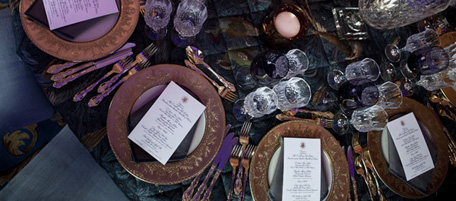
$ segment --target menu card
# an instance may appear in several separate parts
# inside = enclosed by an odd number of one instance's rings
[[[293,201],[297,200],[302,201],[320,201],[321,173],[321,150],[320,139],[312,138],[292,138],[286,137],[284,140],[284,163],[282,200]]]
[[[132,131],[128,137],[131,140],[164,165],[165,165],[192,127],[202,114],[205,109],[205,106],[199,102],[174,82],[172,80],[170,83],[143,117]]]
[[[73,24],[95,18],[119,12],[118,11],[116,0],[43,0],[44,7],[46,12],[48,22],[50,30],[52,30]]]
[[[403,116],[388,123],[387,127],[390,133],[394,144],[396,148],[405,173],[406,179],[408,181],[434,168],[434,164],[430,153],[428,148],[424,137],[419,125],[413,113],[408,114]]]

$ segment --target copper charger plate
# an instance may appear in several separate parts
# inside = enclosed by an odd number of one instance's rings
[[[269,164],[274,154],[281,145],[280,140],[281,137],[320,138],[322,150],[324,151],[330,162],[332,176],[330,190],[325,200],[347,200],[350,188],[348,164],[339,142],[333,137],[329,131],[318,125],[299,120],[295,120],[282,123],[274,127],[264,136],[258,145],[251,162],[250,175],[250,187],[253,199],[255,200],[264,201],[271,200],[268,196],[269,184],[268,180]]]
[[[120,2],[119,13],[117,21],[109,31],[102,36],[90,41],[82,42],[74,42],[63,38],[55,34],[47,28],[29,19],[24,13],[32,4],[35,0],[22,0],[20,3],[20,16],[23,28],[30,40],[41,50],[57,58],[69,61],[86,61],[98,59],[110,54],[124,45],[134,31],[139,18],[139,2],[136,0],[119,0]]]
[[[376,172],[379,177],[387,187],[397,194],[410,199],[418,199],[426,197],[437,191],[444,181],[447,173],[449,153],[447,146],[448,142],[445,135],[442,130],[440,122],[435,115],[424,106],[415,100],[408,98],[404,98],[403,102],[399,108],[386,110],[389,117],[391,117],[397,114],[405,114],[413,112],[416,118],[426,127],[430,134],[435,147],[438,153],[434,169],[428,187],[428,194],[424,195],[411,187],[390,172],[388,162],[387,162],[383,153],[382,142],[382,131],[374,131],[368,132],[368,139],[367,143],[370,156],[371,159]]]
[[[107,132],[109,142],[114,154],[122,166],[131,174],[137,178],[146,182],[162,185],[167,185],[176,184],[188,180],[204,171],[216,155],[223,141],[225,130],[225,121],[224,108],[221,100],[218,94],[210,83],[195,71],[182,66],[170,64],[160,64],[143,69],[137,73],[121,86],[114,96],[108,112],[107,125]],[[206,106],[205,113],[206,121],[204,133],[200,143],[185,159],[174,162],[168,162],[165,166],[158,162],[151,162],[137,163],[133,162],[128,137],[127,124],[127,120],[131,110],[137,99],[146,91],[156,86],[163,85],[167,85],[170,81],[174,81],[181,86],[191,90],[201,101]]]

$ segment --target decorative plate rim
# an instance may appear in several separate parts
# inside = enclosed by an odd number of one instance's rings
[[[406,184],[396,176],[389,172],[387,163],[382,151],[381,139],[382,131],[374,131],[368,132],[368,137],[367,144],[371,161],[378,176],[389,189],[401,196],[412,199],[418,199],[426,197],[437,191],[444,181],[447,173],[449,152],[447,148],[448,142],[445,135],[440,127],[439,119],[430,111],[424,106],[415,100],[408,98],[404,98],[403,102],[399,108],[386,110],[389,117],[398,114],[413,112],[417,119],[430,131],[435,147],[438,152],[437,159],[429,185],[429,194],[424,195]]]
[[[270,200],[268,194],[269,187],[268,176],[269,163],[274,153],[280,145],[280,137],[284,136],[295,137],[299,137],[320,138],[322,148],[327,154],[331,167],[331,171],[333,175],[331,189],[327,196],[326,200],[347,200],[350,188],[350,181],[349,176],[348,163],[339,142],[334,138],[330,132],[318,125],[299,120],[294,120],[279,124],[270,130],[262,139],[258,145],[256,152],[253,157],[251,163],[250,176],[250,187],[253,199],[265,201]]]
[[[20,17],[23,28],[30,40],[41,50],[57,58],[69,61],[86,61],[98,59],[110,54],[121,47],[127,41],[134,31],[139,18],[139,2],[135,0],[120,0],[119,19],[109,32],[103,36],[95,40],[86,42],[74,42],[63,39],[53,33],[47,28],[29,19],[24,13],[30,7],[34,0],[22,0],[20,3]]]
[[[225,117],[223,104],[218,94],[209,82],[195,71],[182,66],[171,64],[159,64],[143,69],[137,73],[121,86],[114,96],[108,112],[107,126],[108,140],[115,156],[123,167],[131,174],[137,178],[146,182],[162,185],[168,185],[180,183],[194,177],[204,171],[215,157],[223,141],[225,130]],[[128,116],[133,105],[140,95],[150,88],[155,86],[169,83],[172,80],[182,86],[192,90],[206,107],[205,113],[206,117],[206,123],[203,138],[197,148],[183,160],[167,163],[166,165],[156,162],[152,162],[136,163],[131,160],[131,152],[128,139],[127,122]],[[191,77],[195,79],[187,79]]]

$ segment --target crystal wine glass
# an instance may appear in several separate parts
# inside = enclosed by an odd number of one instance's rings
[[[357,130],[360,132],[366,132],[374,130],[383,130],[386,125],[388,121],[388,115],[386,111],[380,106],[376,105],[360,110],[356,110],[352,113],[350,122],[355,128]]]
[[[197,0],[184,0],[179,3],[176,12],[173,22],[174,22],[174,30],[171,35],[172,40],[175,45],[179,47],[186,47],[195,40],[195,36],[199,33],[203,25],[207,18],[208,14],[206,6],[201,1]]]
[[[294,108],[300,108],[306,106],[309,102],[311,98],[311,89],[308,83],[302,78],[294,77],[288,80],[283,80],[273,87],[273,91],[276,93],[278,100],[277,108],[282,111],[286,111],[290,110]]]
[[[146,23],[146,36],[152,40],[159,40],[166,36],[167,31],[166,26],[168,25],[173,8],[172,2],[169,0],[147,0],[145,6],[145,10],[144,19]]]
[[[415,84],[423,87],[427,90],[430,91],[434,91],[442,88],[455,86],[456,84],[456,69],[454,68],[449,68],[445,70],[440,72],[428,75],[421,75],[420,78]]]
[[[380,69],[377,63],[373,59],[369,58],[362,59],[363,60],[349,64],[346,68],[344,74],[339,70],[333,70],[328,74],[327,79],[328,84],[337,91],[341,84],[342,84],[346,81],[366,79],[373,81],[376,81],[380,75]]]
[[[249,120],[253,118],[258,118],[271,113],[277,110],[278,99],[276,94],[273,90],[268,87],[260,87],[254,91],[249,93],[246,97],[235,102],[233,106],[233,112],[237,120],[242,121]]]
[[[412,35],[407,38],[406,44],[403,48],[398,48],[396,45],[390,44],[385,47],[385,54],[388,60],[392,62],[396,62],[400,61],[401,57],[401,52],[405,51],[410,52],[412,52],[418,49],[423,48],[429,46],[436,46],[440,44],[439,40],[437,40],[437,39],[439,35],[434,30],[430,29],[425,29],[427,30]]]
[[[309,60],[306,54],[302,50],[298,49],[290,49],[286,54],[286,56],[289,62],[289,69],[287,75],[284,77],[288,79],[297,75],[303,74],[308,68],[309,66]]]
[[[257,82],[259,85],[266,86],[272,86],[276,84],[283,78],[286,76],[289,70],[289,62],[286,56],[282,53],[276,50],[266,50],[257,55],[253,60],[250,66],[250,72],[252,76]]]

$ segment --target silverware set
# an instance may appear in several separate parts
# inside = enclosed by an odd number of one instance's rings
[[[195,195],[194,191],[197,186],[200,179],[203,173],[202,173],[195,177],[190,186],[186,190],[183,194],[182,200],[187,201],[191,200],[194,201],[198,201],[200,200],[205,201],[209,200],[212,190],[226,163],[230,157],[231,151],[233,147],[237,144],[238,137],[234,137],[234,133],[232,132],[227,135],[222,143],[222,145],[218,153],[213,161],[211,166],[202,184],[198,188],[198,189]],[[212,175],[214,175],[211,182],[207,188],[209,180]],[[215,170],[215,174],[213,174]]]
[[[354,170],[358,175],[362,176],[368,188],[370,197],[371,200],[375,200],[377,195],[379,200],[383,201],[387,199],[384,197],[381,186],[379,184],[378,178],[370,160],[370,157],[365,157],[368,156],[368,150],[360,145],[359,140],[359,132],[354,132],[352,140],[352,145],[348,147],[347,153],[347,157],[349,165],[351,180],[352,180],[355,197],[355,201],[357,198],[356,185],[356,181],[354,178]],[[352,150],[355,152],[353,154]]]
[[[204,77],[214,85],[217,89],[218,94],[223,98],[231,102],[235,102],[238,98],[237,94],[235,93],[236,89],[234,85],[225,79],[221,76],[208,65],[204,60],[204,56],[200,50],[192,46],[188,46],[186,49],[187,57],[189,59],[184,61],[186,66],[194,70]],[[210,71],[218,80],[218,81],[223,84],[221,85],[208,76],[201,70],[196,66],[200,64]]]
[[[88,93],[94,89],[98,85],[99,85],[97,90],[99,94],[93,97],[89,101],[88,106],[91,107],[97,106],[102,100],[123,83],[140,70],[151,65],[149,58],[155,54],[158,49],[153,42],[133,58],[130,56],[133,54],[132,49],[136,45],[133,43],[127,43],[117,51],[106,57],[101,59],[85,63],[77,62],[69,62],[61,64],[57,64],[50,67],[47,72],[54,75],[50,78],[54,81],[53,87],[59,88],[76,79],[88,73],[93,71],[115,63],[110,71],[108,72],[96,81],[83,90],[75,94],[73,98],[74,102],[80,101],[86,97]],[[116,75],[107,81],[103,82],[104,80],[108,79],[111,75]]]
[[[249,144],[249,135],[252,124],[253,123],[249,121],[245,121],[242,126],[240,132],[239,141],[240,145],[238,145],[236,150],[233,150],[234,154],[232,156],[233,161],[231,164],[233,168],[232,179],[228,196],[228,200],[231,200],[233,193],[239,196],[239,200],[243,200],[245,191],[247,176],[248,178],[248,173],[250,160],[254,153],[256,148],[254,145]],[[237,178],[234,178],[235,173]],[[238,169],[237,174],[236,173],[236,169]]]

